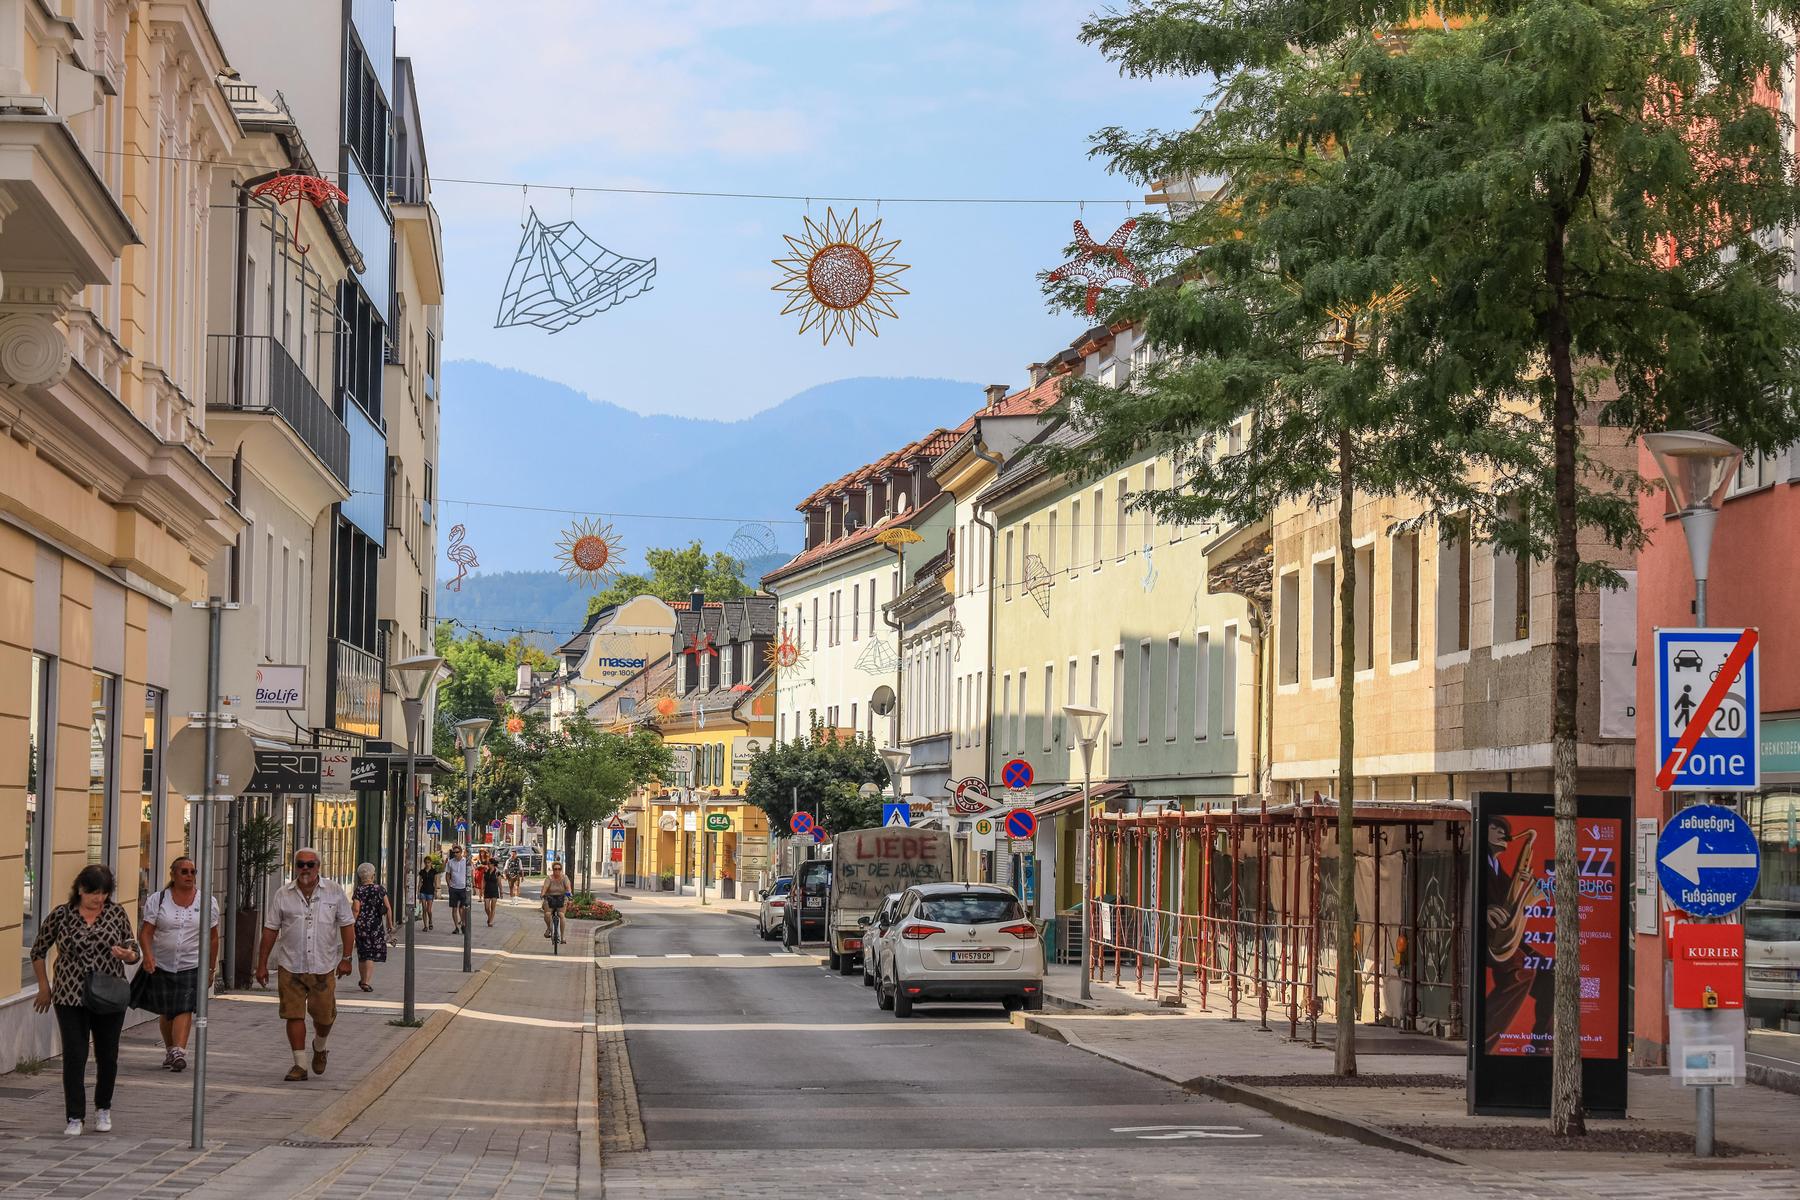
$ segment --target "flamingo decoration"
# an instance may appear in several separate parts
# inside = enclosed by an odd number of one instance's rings
[[[458,565],[458,572],[454,579],[446,583],[446,590],[456,591],[460,592],[463,579],[467,576],[470,569],[478,567],[479,563],[475,551],[464,542],[466,531],[464,524],[456,524],[450,531],[450,539],[447,556]]]
[[[327,180],[319,177],[295,173],[277,174],[256,187],[250,194],[254,197],[270,196],[277,205],[292,201],[296,206],[292,243],[301,256],[309,253],[309,248],[298,243],[301,201],[309,201],[317,208],[331,201],[347,204],[349,197],[345,192]]]

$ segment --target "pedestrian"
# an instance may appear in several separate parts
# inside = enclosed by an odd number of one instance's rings
[[[499,865],[488,852],[483,851],[484,865],[482,893],[487,927],[493,927],[496,908],[500,896],[501,878]]]
[[[562,909],[571,890],[570,881],[564,876],[561,862],[551,863],[550,873],[541,888],[542,908],[545,924],[545,938],[551,937],[551,911]]]
[[[523,865],[517,850],[509,852],[504,872],[504,876],[508,885],[510,898],[518,899],[523,873]]]
[[[194,859],[183,856],[172,861],[166,887],[143,898],[139,939],[144,951],[140,989],[132,1006],[157,1014],[165,1053],[162,1068],[180,1073],[187,1065],[185,1053],[200,990],[199,927],[200,911]],[[215,897],[208,904],[210,936],[205,986],[211,988],[219,955],[219,905]]]
[[[375,963],[386,961],[389,937],[395,928],[391,903],[384,887],[375,881],[376,871],[371,863],[362,863],[357,869],[357,885],[351,897],[352,910],[355,921],[355,937],[359,974],[359,989],[365,993],[373,991],[372,974]]]
[[[441,861],[436,854],[427,855],[419,871],[419,886],[418,891],[421,909],[422,928],[428,932],[432,927],[432,913],[436,896],[437,880],[442,868]]]
[[[468,919],[470,879],[470,866],[460,845],[452,845],[449,850],[449,857],[445,870],[449,901],[453,922],[453,933],[461,932],[463,922]]]
[[[487,850],[484,848],[473,852],[475,856],[471,863],[472,869],[472,894],[476,896],[484,895],[485,878],[489,867],[489,855]]]
[[[279,1015],[284,1020],[294,1064],[284,1077],[285,1082],[304,1081],[308,1078],[305,1039],[307,1015],[312,1017],[315,1035],[310,1063],[313,1075],[322,1075],[327,1067],[328,1038],[336,1017],[335,980],[350,974],[354,939],[354,915],[349,897],[335,881],[320,878],[320,856],[314,848],[304,846],[294,854],[295,877],[276,891],[266,912],[255,972],[258,985],[267,988],[271,957],[277,968]]]
[[[129,993],[123,966],[140,960],[140,951],[125,910],[111,899],[116,885],[111,870],[102,864],[90,864],[77,873],[66,904],[52,909],[43,920],[30,953],[38,990],[33,1007],[41,1014],[54,1004],[62,1049],[66,1136],[80,1136],[86,1114],[85,1074],[90,1038],[98,1072],[94,1094],[97,1132],[110,1132],[119,1045]],[[46,958],[53,947],[58,951],[53,983],[47,973]]]

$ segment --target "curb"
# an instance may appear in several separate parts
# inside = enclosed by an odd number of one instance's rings
[[[597,965],[584,972],[584,1012],[586,1016],[580,1042],[584,1066],[579,1076],[578,1095],[578,1153],[576,1179],[578,1195],[602,1195],[603,1179],[603,1164],[600,1147],[598,1024],[596,979]],[[595,927],[590,936],[590,957],[597,960],[601,935],[625,923],[622,917]]]
[[[1262,1088],[1205,1075],[1184,1079],[1166,1075],[1092,1045],[1070,1032],[1048,1024],[1042,1018],[1023,1013],[1014,1015],[1014,1021],[1028,1031],[1176,1085],[1187,1091],[1250,1107],[1302,1127],[1365,1144],[1461,1166],[1477,1165],[1444,1150],[1333,1111],[1292,1100]]]
[[[430,1014],[420,1028],[410,1031],[406,1038],[352,1088],[301,1129],[299,1136],[312,1140],[329,1141],[334,1139],[391,1088],[396,1081],[416,1062],[463,1008],[467,1006],[491,978],[506,955],[518,951],[529,929],[515,933],[501,948],[502,953],[492,955],[450,999],[445,1007]]]

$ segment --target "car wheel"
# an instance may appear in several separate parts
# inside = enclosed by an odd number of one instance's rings
[[[841,972],[841,963],[844,957],[833,950],[828,950],[827,959],[827,963],[828,969],[834,972]]]
[[[913,1015],[914,1001],[904,993],[902,982],[896,974],[893,984],[892,1008],[895,1017],[899,1019],[909,1018]]]
[[[1023,999],[1019,997],[1006,997],[1002,1001],[1003,1009],[1008,1013],[1020,1011],[1023,1006]]]
[[[893,998],[886,985],[885,980],[879,978],[874,982],[878,1007],[882,1011],[891,1011],[894,1003]]]
[[[865,955],[865,960],[862,975],[862,982],[865,987],[871,987],[875,986],[875,982],[874,978],[870,972],[870,967]]]
[[[840,954],[837,970],[841,976],[848,977],[856,970],[856,956],[850,953]]]
[[[1041,990],[1025,998],[1023,1005],[1024,1010],[1030,1012],[1043,1011],[1045,1005],[1044,996]]]

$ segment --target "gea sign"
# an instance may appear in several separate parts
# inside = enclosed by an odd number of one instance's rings
[[[255,686],[255,707],[259,709],[301,709],[305,707],[305,667],[298,665],[265,665],[257,668]]]

